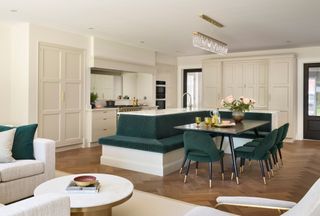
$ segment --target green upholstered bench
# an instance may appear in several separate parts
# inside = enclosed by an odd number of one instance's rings
[[[176,135],[169,137],[161,139],[157,139],[145,138],[129,136],[116,135],[107,137],[104,137],[99,139],[99,143],[106,145],[116,146],[120,147],[129,148],[140,150],[147,151],[162,153],[165,153],[184,147],[182,134],[178,134],[180,135]]]
[[[204,117],[209,115],[209,111],[196,111],[198,112],[179,113],[167,115],[148,116],[146,115],[121,114],[118,123],[117,134],[113,136],[99,138],[99,143],[103,145],[117,146],[120,147],[162,153],[166,153],[183,147],[183,136],[182,138],[183,131],[181,130],[174,129],[175,126],[186,124],[193,123],[196,116]]]

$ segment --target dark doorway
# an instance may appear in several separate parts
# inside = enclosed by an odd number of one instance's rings
[[[304,139],[315,139],[320,140],[320,63],[310,63],[308,64],[304,64]]]
[[[200,68],[196,68],[194,69],[187,69],[183,70],[183,91],[182,95],[186,93],[190,94],[191,96],[191,101],[189,100],[190,96],[186,95],[183,98],[183,106],[184,108],[190,105],[190,101],[192,103],[192,107],[199,107],[201,104],[201,96],[202,76],[202,69]]]

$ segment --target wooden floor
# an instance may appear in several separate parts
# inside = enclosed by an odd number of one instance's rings
[[[320,177],[320,142],[312,141],[297,141],[293,143],[286,143],[283,150],[284,166],[278,170],[275,170],[275,176],[268,180],[266,185],[263,184],[260,175],[259,165],[253,162],[251,166],[246,165],[245,172],[240,178],[240,185],[236,185],[235,181],[230,181],[231,159],[228,155],[225,158],[226,179],[222,182],[219,172],[219,164],[214,165],[214,175],[213,189],[208,189],[207,164],[200,164],[199,171],[199,175],[195,177],[194,167],[192,167],[187,183],[183,185],[183,176],[179,175],[178,171],[164,177],[157,176],[101,165],[99,162],[101,154],[101,147],[71,150],[57,153],[57,169],[63,171],[71,173],[75,173],[93,172],[114,174],[125,177],[132,181],[136,189],[192,203],[200,205],[204,205],[213,207],[216,203],[215,201],[216,197],[221,195],[252,196],[256,196],[294,201],[299,201],[309,188]],[[277,211],[256,209],[228,207],[220,207],[221,210],[225,210],[242,215],[278,215]]]

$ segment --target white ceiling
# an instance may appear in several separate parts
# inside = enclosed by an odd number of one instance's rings
[[[192,46],[192,31],[199,31],[229,44],[229,52],[307,46],[320,45],[320,0],[1,0],[0,7],[0,21],[24,21],[89,35],[93,35],[128,44],[178,56],[202,54],[207,53]],[[206,14],[224,24],[225,28],[220,29],[211,25],[198,17],[202,13]],[[15,13],[9,10],[19,10]],[[87,30],[92,26],[94,30]]]

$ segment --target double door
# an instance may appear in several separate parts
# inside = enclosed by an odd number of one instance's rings
[[[243,96],[252,98],[256,100],[255,108],[267,108],[268,104],[268,97],[267,99],[268,91],[268,82],[267,78],[268,66],[268,62],[264,60],[259,61],[243,62],[223,62],[223,96],[233,95],[237,98]]]
[[[39,130],[38,128],[39,137],[47,138],[55,140],[57,147],[83,143],[83,129],[82,125],[83,117],[83,74],[84,62],[83,51],[78,49],[62,47],[56,45],[46,44],[40,44],[39,53],[39,104],[38,110],[39,122]]]

